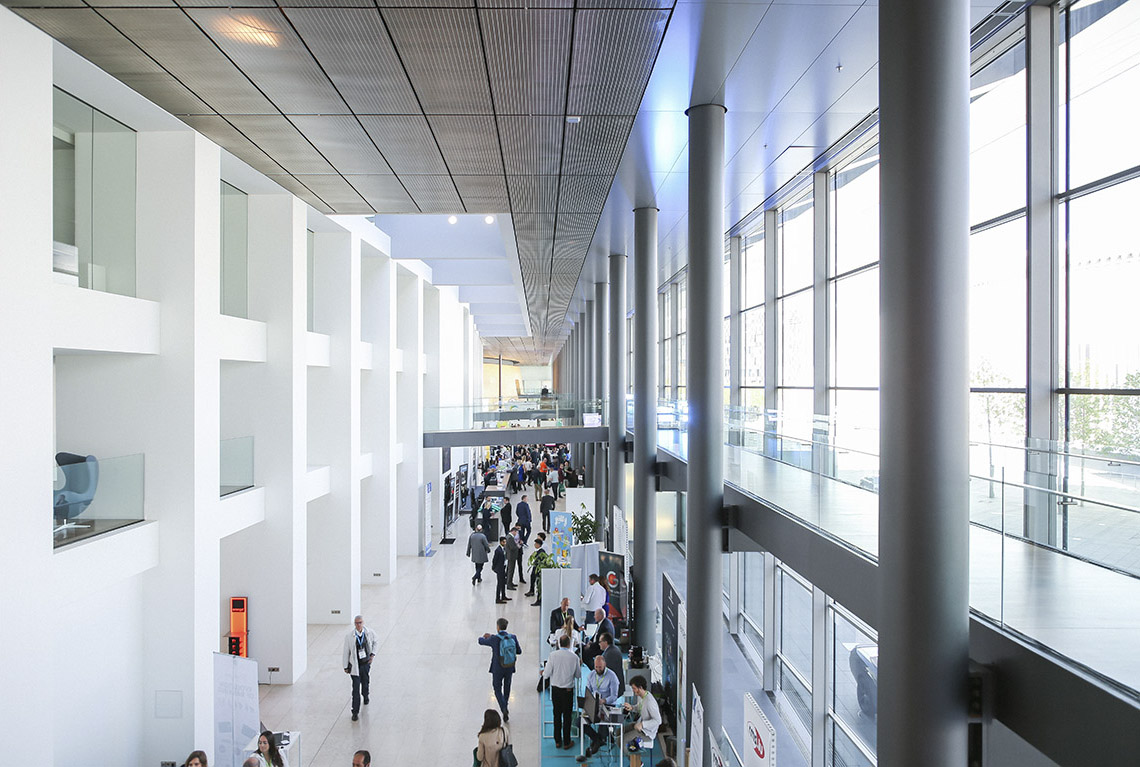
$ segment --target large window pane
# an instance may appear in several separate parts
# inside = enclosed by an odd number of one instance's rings
[[[742,380],[743,386],[754,386],[759,387],[764,385],[764,306],[762,305],[744,312],[742,316],[743,356],[744,366]]]
[[[803,585],[781,567],[779,571],[779,588],[780,626],[778,650],[785,660],[807,679],[811,679],[812,661],[812,595],[810,590]]]
[[[744,246],[744,258],[743,271],[745,284],[742,305],[745,309],[765,302],[765,276],[764,263],[765,251],[763,230],[745,237]]]
[[[1067,33],[1069,37],[1068,153],[1070,186],[1076,187],[1140,164],[1140,142],[1136,142],[1136,126],[1140,121],[1140,29],[1140,3],[1136,0],[1083,0],[1072,5],[1067,16]]]
[[[814,223],[812,199],[809,195],[781,210],[780,217],[779,283],[778,294],[782,295],[811,285],[813,281]]]
[[[874,752],[876,745],[877,685],[878,655],[877,640],[837,610],[833,609],[831,659],[829,681],[829,705],[835,716],[867,746]]]
[[[1069,395],[1069,440],[1077,446],[1100,451],[1124,454],[1140,458],[1140,392],[1136,395]],[[1130,477],[1125,481],[1126,470],[1122,469],[1120,480],[1113,482],[1120,490],[1111,492],[1109,496],[1122,503],[1137,505],[1135,480]],[[1098,464],[1102,474],[1106,474],[1104,464]],[[1106,493],[1100,492],[1097,497],[1105,499]],[[1081,469],[1072,466],[1071,471],[1076,473]]]
[[[1133,222],[1140,207],[1140,180],[1132,180],[1072,201],[1069,205],[1069,373],[1071,386],[1083,388],[1140,388],[1140,348],[1135,331],[1137,289],[1140,284],[1140,251]]]
[[[762,626],[764,618],[764,563],[763,554],[756,552],[744,552],[741,556],[743,557],[742,564],[744,570],[743,581],[743,596],[742,603],[744,612],[758,625]]]
[[[879,269],[873,268],[833,282],[834,309],[833,314],[833,348],[834,362],[832,374],[835,386],[860,387],[876,387],[879,383]]]
[[[53,210],[54,270],[71,276],[80,287],[133,296],[136,290],[136,135],[133,130],[56,88],[53,93]]]
[[[780,335],[779,358],[779,383],[784,386],[813,386],[813,293],[809,290],[797,294],[788,298],[778,300],[777,305]]]
[[[863,390],[834,390],[833,395],[834,450],[835,476],[844,481],[871,491],[878,491],[879,461],[879,392]]]
[[[813,432],[814,402],[813,390],[808,389],[777,389],[777,406],[779,413],[778,433],[783,437],[800,441],[807,454],[807,468],[811,467],[810,454],[810,444]],[[785,442],[785,452],[791,447]]]
[[[976,233],[970,237],[970,285],[969,302],[971,385],[978,387],[1024,387],[1026,371],[1026,240],[1025,218],[1019,218],[1001,226]]]
[[[1020,42],[971,77],[970,133],[971,145],[970,170],[970,223],[977,224],[1024,207],[1026,203],[1026,111],[1025,42]]]
[[[850,270],[879,260],[879,167],[878,146],[876,145],[835,174],[834,182],[833,211],[835,233],[833,251],[833,274],[841,274]]]

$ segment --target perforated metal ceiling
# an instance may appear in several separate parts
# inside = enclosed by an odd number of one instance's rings
[[[489,345],[524,361],[545,361],[561,345],[565,314],[672,13],[672,0],[33,0],[0,0],[24,17],[326,213],[512,213],[532,339],[489,339]]]

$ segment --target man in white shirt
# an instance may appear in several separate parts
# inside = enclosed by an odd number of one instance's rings
[[[604,607],[606,603],[607,593],[604,587],[600,582],[598,574],[594,573],[589,575],[589,585],[583,598],[583,603],[585,624],[588,625],[594,620],[595,611]]]
[[[576,681],[580,676],[581,662],[577,655],[570,649],[570,636],[563,635],[559,640],[559,648],[554,651],[548,659],[542,675],[544,679],[550,680],[550,687],[554,716],[554,736],[557,748],[570,750],[574,747],[571,741],[571,717]]]
[[[365,626],[361,614],[354,617],[354,629],[346,634],[342,655],[342,666],[352,679],[352,721],[357,721],[362,693],[365,706],[369,701],[369,674],[371,662],[375,655],[377,644],[374,632]]]

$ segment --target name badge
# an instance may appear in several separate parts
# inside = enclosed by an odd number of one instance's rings
[[[367,654],[364,648],[358,648],[358,658],[362,660],[367,658]]]

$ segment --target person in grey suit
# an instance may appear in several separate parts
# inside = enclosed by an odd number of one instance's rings
[[[491,548],[485,535],[482,531],[482,525],[478,525],[469,537],[466,554],[474,564],[474,573],[471,580],[473,585],[482,581],[482,568],[488,561]]]
[[[516,566],[521,579],[522,574],[521,559],[521,551],[518,539],[515,537],[518,532],[518,527],[516,526],[509,530],[506,536],[507,576],[507,583],[506,587],[509,591],[518,589],[514,582]]]

